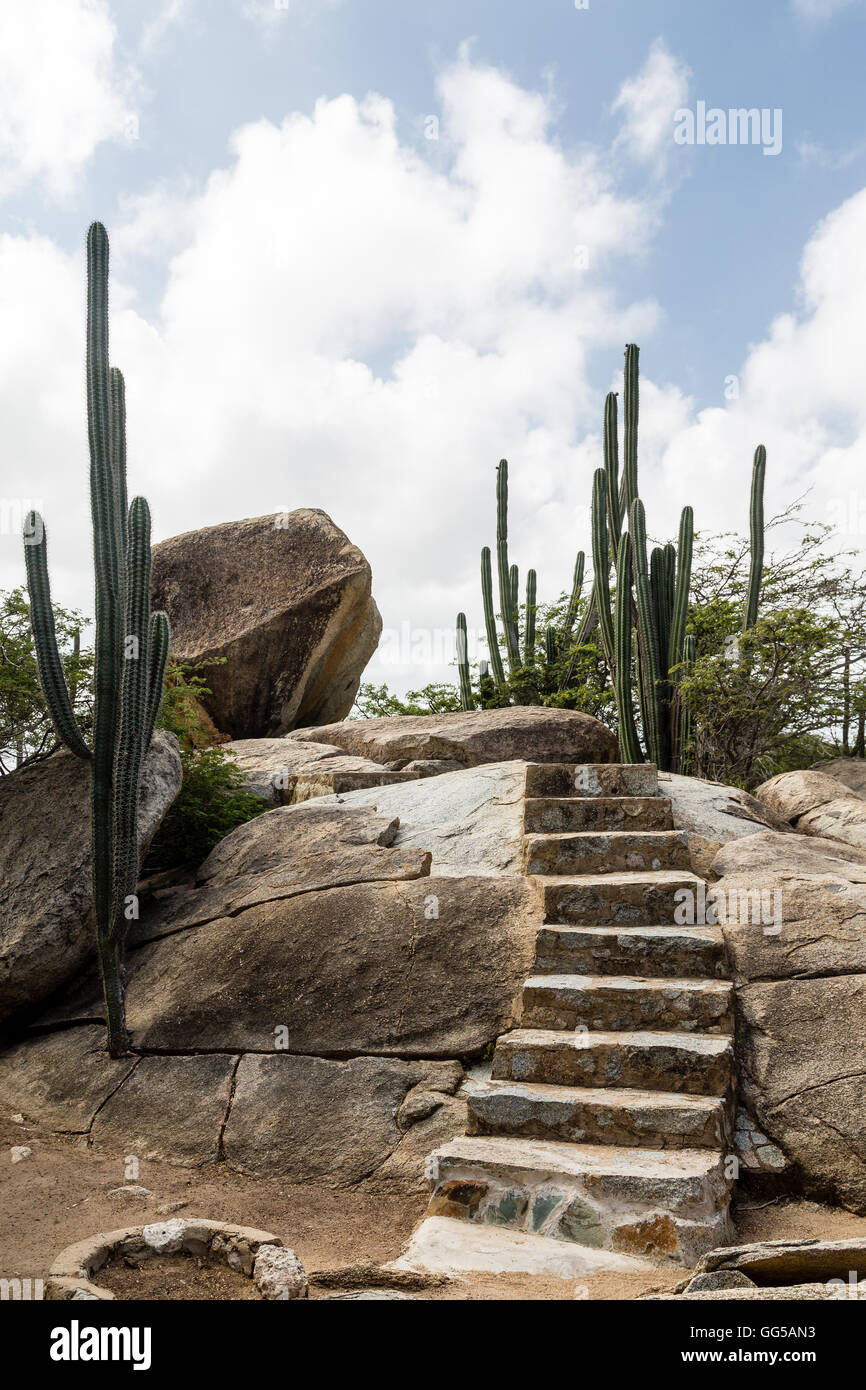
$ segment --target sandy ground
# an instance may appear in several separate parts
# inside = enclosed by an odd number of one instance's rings
[[[168,1218],[167,1204],[184,1203],[175,1214],[224,1220],[272,1231],[297,1251],[307,1271],[321,1271],[368,1260],[378,1265],[395,1258],[426,1206],[425,1195],[404,1198],[289,1184],[280,1180],[246,1178],[224,1168],[192,1169],[142,1160],[136,1181],[150,1190],[150,1197],[133,1199],[107,1195],[126,1180],[122,1159],[94,1155],[79,1137],[64,1139],[41,1134],[4,1120],[0,1124],[0,1277],[44,1277],[52,1260],[66,1245],[97,1232]],[[647,1289],[673,1286],[682,1276],[680,1271],[661,1268],[645,1275],[599,1274],[579,1281],[525,1276],[471,1276],[425,1291],[426,1298],[468,1300],[618,1300],[635,1298]],[[744,1198],[736,1214],[738,1241],[818,1236],[827,1239],[866,1236],[866,1218],[801,1200],[765,1205]],[[32,1156],[13,1165],[9,1148],[24,1144],[33,1148]]]

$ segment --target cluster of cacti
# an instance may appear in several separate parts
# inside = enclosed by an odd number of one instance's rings
[[[505,703],[509,698],[509,683],[518,682],[521,703],[539,703],[536,642],[537,576],[533,568],[527,572],[523,629],[521,634],[519,573],[518,566],[509,564],[508,543],[508,462],[501,458],[497,468],[496,492],[497,510],[497,558],[499,613],[503,636],[501,648],[493,589],[491,548],[485,546],[481,553],[481,585],[486,634],[495,696]],[[544,634],[545,663],[552,667],[561,648],[569,644],[582,590],[585,555],[580,551],[576,559],[571,597],[560,631],[549,625]],[[461,705],[465,709],[475,708],[479,702],[473,691],[468,657],[466,619],[462,612],[457,619],[457,652]],[[491,680],[484,662],[480,681]],[[502,657],[503,648],[508,669],[507,676]]]
[[[87,237],[87,331],[86,380],[96,604],[93,733],[91,750],[78,726],[57,645],[47,569],[47,541],[41,517],[31,512],[25,530],[25,551],[33,631],[41,684],[58,737],[75,755],[91,763],[92,879],[98,960],[105,1002],[109,1052],[115,1057],[128,1050],[123,987],[123,949],[130,918],[134,916],[139,860],[137,817],[142,767],[159,711],[170,639],[167,615],[150,611],[150,515],[147,501],[136,496],[127,510],[124,380],[108,359],[108,239],[103,225],[93,223]]]
[[[616,393],[608,393],[605,406],[604,467],[595,471],[592,506],[593,558],[593,596],[605,656],[612,673],[617,708],[621,757],[630,763],[644,759],[635,716],[635,685],[646,756],[664,770],[678,764],[681,732],[676,688],[683,660],[694,529],[692,508],[682,509],[678,546],[655,547],[648,558],[645,510],[638,493],[639,349],[629,344],[625,354],[623,470],[619,477],[618,406]],[[612,565],[615,573],[615,608],[612,613],[610,585]],[[636,660],[633,664],[632,626],[637,626]]]
[[[677,543],[654,547],[648,556],[645,509],[638,490],[639,348],[632,344],[625,348],[622,472],[620,468],[618,396],[613,391],[606,396],[604,418],[604,466],[594,473],[592,499],[593,586],[578,634],[572,634],[582,596],[585,556],[577,554],[571,598],[561,627],[545,630],[544,661],[552,669],[563,653],[572,652],[570,660],[561,662],[558,690],[569,688],[578,652],[597,626],[616,701],[620,752],[624,762],[650,760],[665,770],[687,769],[692,736],[691,717],[678,687],[696,660],[695,637],[686,633],[694,535],[693,508],[682,509]],[[481,558],[482,594],[494,688],[506,700],[516,691],[521,702],[535,702],[544,683],[535,679],[536,571],[528,574],[522,654],[520,633],[517,567],[509,565],[507,523],[507,462],[501,459],[497,472],[497,552],[500,605],[508,678],[503,665],[493,597],[491,549],[484,547]],[[750,627],[756,622],[763,568],[763,495],[767,451],[760,445],[754,457],[750,513],[751,565],[742,626]],[[468,661],[465,614],[458,615],[458,659],[462,708],[473,708],[478,702],[473,692]]]

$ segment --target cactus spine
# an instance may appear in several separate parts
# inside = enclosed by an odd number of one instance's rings
[[[31,512],[25,527],[25,552],[33,631],[42,688],[58,736],[75,755],[91,763],[92,876],[98,960],[105,1002],[109,1052],[116,1057],[128,1050],[123,990],[123,950],[128,900],[134,896],[138,872],[137,812],[142,767],[159,710],[170,638],[167,615],[150,612],[150,513],[145,499],[136,497],[126,512],[125,386],[120,372],[108,366],[108,239],[103,225],[93,223],[87,237],[87,403],[96,605],[93,746],[89,748],[76,722],[57,647],[47,570],[47,542],[41,517]]]
[[[753,627],[757,621],[759,601],[763,572],[764,540],[764,491],[766,464],[766,448],[760,444],[754,455],[750,505],[750,568],[747,595],[743,619],[743,632]]]

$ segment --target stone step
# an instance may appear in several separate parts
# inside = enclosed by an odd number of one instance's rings
[[[647,870],[639,872],[588,874],[574,877],[537,876],[544,895],[545,922],[566,925],[635,925],[676,924],[675,912],[687,901],[694,903],[703,880],[684,870]]]
[[[525,794],[527,798],[548,797],[653,797],[658,795],[658,774],[655,764],[552,764],[530,764],[526,771]]]
[[[674,830],[649,831],[615,830],[526,835],[524,849],[524,872],[530,875],[568,875],[618,873],[680,869],[691,870],[686,832]]]
[[[654,1148],[724,1148],[730,1141],[729,1106],[720,1098],[631,1089],[598,1089],[490,1080],[474,1084],[467,1096],[470,1134],[542,1139],[551,1141]]]
[[[525,800],[524,829],[527,834],[603,830],[668,830],[673,828],[670,798],[659,796],[623,796],[585,797],[570,796],[566,797],[536,797]]]
[[[572,1281],[593,1275],[611,1272],[650,1276],[658,1273],[658,1263],[645,1258],[625,1255],[491,1224],[481,1225],[443,1216],[426,1216],[412,1234],[400,1257],[384,1268],[402,1271],[420,1271],[460,1276],[468,1272],[507,1274],[524,1274]]]
[[[654,925],[633,927],[593,926],[575,927],[548,925],[538,931],[533,975],[551,974],[626,975],[643,974],[655,978],[723,978],[727,973],[727,955],[723,935],[718,927],[683,927]]]
[[[568,1032],[556,1030],[518,1029],[499,1037],[494,1054],[492,1072],[493,1079],[585,1087],[621,1087],[721,1097],[726,1096],[731,1082],[733,1050],[731,1036],[675,1032]]]
[[[733,988],[730,982],[707,979],[659,979],[604,975],[559,974],[531,976],[524,984],[521,1027],[525,1029],[557,1029],[610,1032],[671,1031],[679,1029],[691,1032],[733,1034],[732,999]]]
[[[726,1242],[729,1189],[722,1154],[703,1149],[661,1150],[553,1142],[492,1136],[456,1138],[429,1156],[428,1171],[432,1192],[428,1214],[529,1231],[548,1237],[637,1256],[653,1256],[691,1265],[707,1250]]]

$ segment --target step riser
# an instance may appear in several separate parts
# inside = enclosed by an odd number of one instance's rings
[[[615,882],[608,885],[596,883],[583,885],[565,881],[561,885],[554,881],[543,885],[546,922],[570,925],[646,925],[675,924],[675,913],[682,901],[676,894],[683,889],[694,893],[694,880],[684,879],[680,884],[675,881],[661,884],[650,881],[625,885]]]
[[[543,986],[527,983],[524,988],[521,1028],[603,1031],[686,1031],[732,1035],[731,990],[669,989],[648,988],[636,982],[633,988],[614,989],[610,988]]]
[[[658,978],[724,978],[727,973],[726,951],[721,938],[711,941],[690,937],[686,928],[676,937],[657,937],[642,934],[639,928],[593,932],[588,929],[544,927],[538,933],[534,974],[640,975]]]
[[[619,1087],[682,1094],[726,1096],[731,1084],[731,1049],[721,1055],[696,1053],[685,1046],[666,1043],[605,1042],[584,1034],[588,1044],[578,1048],[569,1045],[569,1035],[564,1032],[562,1043],[542,1047],[510,1042],[507,1035],[499,1040],[494,1053],[492,1075],[494,1079],[592,1088]]]
[[[730,1122],[726,1105],[720,1102],[707,1111],[691,1109],[672,1100],[664,1109],[636,1102],[620,1106],[612,1105],[601,1091],[596,1097],[572,1101],[545,1097],[541,1099],[501,1091],[469,1095],[468,1100],[469,1122],[468,1133],[474,1135],[499,1135],[513,1138],[572,1143],[620,1146],[658,1150],[691,1148],[724,1149],[730,1141]]]
[[[658,795],[658,776],[656,767],[650,764],[640,765],[596,764],[577,765],[564,764],[536,764],[528,766],[526,774],[525,793],[527,798],[548,797],[653,797]]]
[[[673,828],[670,800],[665,797],[618,797],[578,798],[532,798],[525,803],[524,826],[526,834],[545,833],[565,833],[598,830],[669,830]]]
[[[540,1174],[502,1165],[452,1160],[440,1153],[434,1156],[431,1166],[432,1196],[427,1214],[454,1217],[486,1225],[502,1226],[590,1247],[669,1260],[676,1264],[693,1265],[702,1254],[731,1238],[726,1217],[727,1187],[719,1171],[703,1178],[632,1178],[611,1172],[580,1179],[551,1172]]]
[[[689,871],[690,865],[687,837],[683,832],[671,831],[642,832],[628,831],[612,835],[598,832],[580,832],[562,836],[531,836],[526,839],[524,858],[525,872],[530,875],[567,875],[634,872],[683,869]]]

